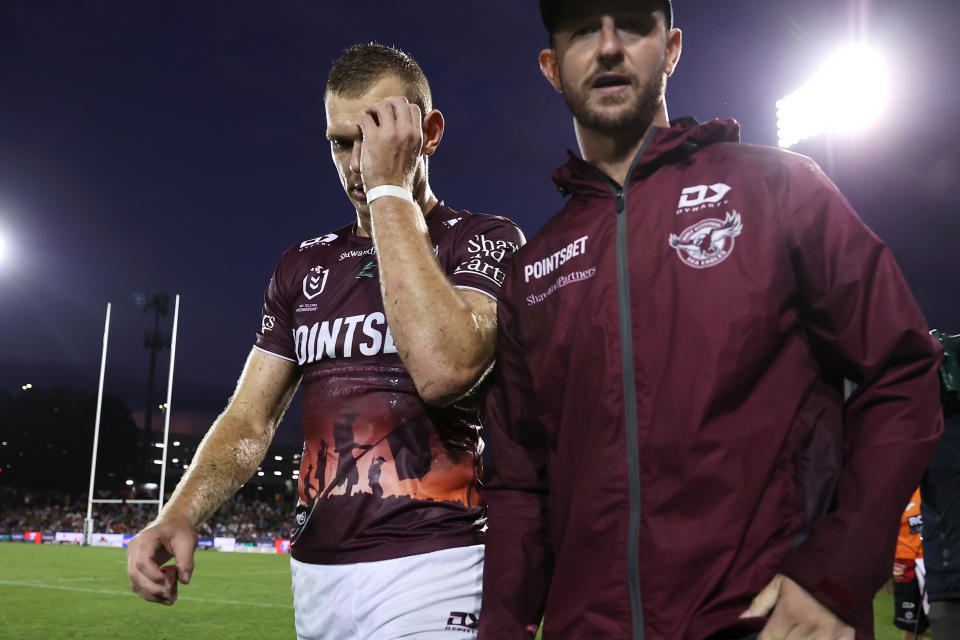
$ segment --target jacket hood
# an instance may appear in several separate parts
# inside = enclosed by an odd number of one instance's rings
[[[740,142],[740,125],[735,119],[716,119],[701,124],[691,117],[683,117],[671,122],[669,128],[653,127],[648,135],[653,137],[644,149],[639,161],[635,162],[633,170],[629,177],[629,182],[641,179],[663,166],[681,161],[699,149],[718,142]],[[553,180],[562,194],[569,195],[574,193],[610,195],[609,183],[615,182],[593,165],[568,150],[568,161],[553,173]]]

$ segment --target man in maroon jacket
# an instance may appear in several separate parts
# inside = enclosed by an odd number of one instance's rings
[[[668,122],[664,86],[680,57],[681,41],[667,0],[540,1],[552,46],[539,54],[542,71],[571,109],[582,159],[572,156],[553,178],[570,200],[515,257],[498,303],[498,385],[489,397],[492,473],[483,493],[490,509],[480,637],[499,640],[531,637],[543,616],[544,638],[751,638],[872,638],[871,600],[886,578],[901,509],[917,484],[941,430],[937,378],[940,352],[888,248],[866,228],[823,172],[807,157],[739,143],[738,125],[731,120]],[[841,390],[845,378],[858,388],[845,404]]]

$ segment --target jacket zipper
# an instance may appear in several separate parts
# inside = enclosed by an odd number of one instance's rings
[[[634,353],[632,337],[632,316],[630,306],[630,294],[626,202],[627,193],[632,173],[652,138],[657,127],[652,126],[646,135],[631,164],[622,187],[618,187],[614,181],[598,170],[616,197],[616,264],[622,376],[624,401],[626,450],[630,507],[627,543],[627,576],[632,625],[632,639],[644,640],[644,625],[639,570],[639,543],[642,509],[641,485],[639,461],[639,443]]]

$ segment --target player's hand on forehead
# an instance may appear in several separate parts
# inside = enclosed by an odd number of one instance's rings
[[[408,123],[420,130],[422,125],[422,114],[418,105],[410,102],[405,96],[397,95],[375,102],[366,109],[366,113],[373,117],[377,126],[389,126],[393,124],[403,123],[404,125]]]
[[[361,131],[363,141],[360,159],[361,173],[365,190],[382,185],[395,185],[404,187],[412,191],[415,171],[423,143],[422,116],[419,105],[410,103],[404,96],[393,96],[376,102],[369,106],[356,123]]]

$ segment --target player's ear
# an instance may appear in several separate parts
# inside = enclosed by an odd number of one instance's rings
[[[668,76],[672,75],[678,63],[682,49],[682,31],[676,27],[667,31],[667,36],[666,40],[667,48],[666,55],[667,63],[666,70]]]
[[[539,58],[540,70],[544,76],[557,91],[562,93],[562,85],[560,81],[559,70],[556,60],[556,50],[547,48],[540,51]]]
[[[443,135],[445,124],[444,118],[441,112],[436,109],[431,109],[423,119],[423,140],[422,153],[426,156],[432,155],[436,150],[439,145]]]

